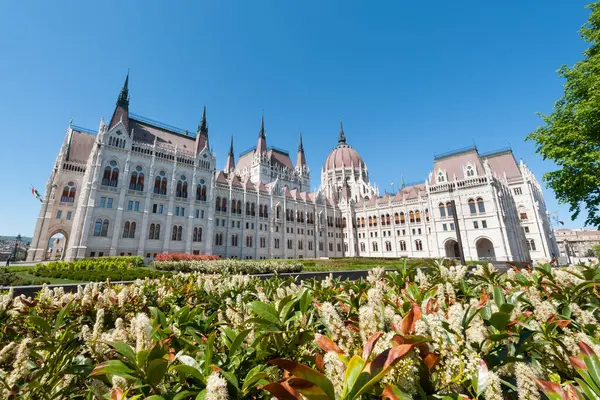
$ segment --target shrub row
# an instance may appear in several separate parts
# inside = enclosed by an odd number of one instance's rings
[[[13,272],[8,270],[8,268],[2,268],[0,271],[0,286],[17,286],[36,285],[40,285],[44,283],[49,283],[48,279],[36,278],[28,279],[20,276]]]
[[[212,260],[217,260],[221,258],[216,255],[199,255],[183,253],[169,253],[167,254],[158,254],[154,261],[161,261],[159,262],[168,261],[191,261]]]
[[[76,261],[56,261],[44,264],[38,264],[35,268],[35,274],[37,275],[45,273],[61,271],[91,271],[120,270],[124,270],[141,267],[144,265],[142,257],[136,256],[120,256],[118,257],[108,257],[88,258]]]
[[[36,272],[36,275],[50,278],[63,279],[86,282],[101,282],[107,280],[114,281],[127,281],[148,278],[158,278],[166,274],[170,274],[167,272],[162,272],[149,269],[135,269],[112,270],[77,271],[64,270],[62,271],[44,271]]]
[[[156,261],[151,265],[158,270],[166,271],[189,272],[195,272],[211,274],[225,273],[238,274],[257,274],[274,273],[297,272],[302,270],[302,264],[295,262],[267,260],[262,261],[244,260],[235,260],[227,259],[225,260],[187,261]]]

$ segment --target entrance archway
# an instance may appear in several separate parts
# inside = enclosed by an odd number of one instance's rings
[[[43,259],[51,261],[60,260],[64,259],[67,247],[68,237],[64,231],[60,230],[53,233],[48,240],[46,246],[46,250]]]
[[[458,243],[455,239],[450,239],[445,242],[445,254],[446,258],[457,259],[461,258],[460,257],[460,253]]]
[[[495,261],[495,252],[493,243],[489,239],[485,238],[481,238],[476,241],[477,256],[479,260],[491,261]]]

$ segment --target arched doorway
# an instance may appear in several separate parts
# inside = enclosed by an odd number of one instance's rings
[[[66,252],[68,239],[65,232],[61,231],[57,231],[53,234],[52,234],[48,240],[45,253],[43,259],[52,261],[59,260],[63,260]]]
[[[460,259],[460,253],[459,246],[457,241],[453,239],[450,239],[445,242],[445,254],[446,258],[459,259]]]
[[[493,244],[489,239],[485,238],[481,238],[476,241],[477,256],[479,260],[494,261],[495,259],[495,252]]]

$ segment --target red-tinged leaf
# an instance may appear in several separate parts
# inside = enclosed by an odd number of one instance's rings
[[[487,293],[483,293],[480,299],[480,302],[477,308],[478,310],[484,307],[487,303],[489,299],[489,297]]]
[[[582,353],[589,356],[591,355],[595,355],[595,352],[591,349],[592,348],[582,341],[580,341],[579,340],[578,345]]]
[[[544,393],[549,394],[555,394],[559,396],[563,400],[567,400],[567,395],[558,383],[542,380],[538,378],[534,378],[537,384]]]
[[[295,400],[300,398],[299,395],[296,395],[289,390],[282,384],[277,382],[273,382],[263,386],[258,387],[259,390],[265,390],[271,393],[273,396],[279,400]]]
[[[373,349],[377,342],[381,337],[384,333],[380,331],[376,333],[368,339],[367,343],[364,345],[363,350],[362,358],[366,361],[370,358]]]
[[[269,364],[277,366],[289,372],[296,377],[302,378],[320,387],[328,396],[332,400],[335,398],[333,385],[325,375],[316,370],[293,361],[282,359],[269,360]]]
[[[332,340],[325,336],[320,334],[315,334],[315,341],[316,343],[323,351],[328,352],[332,351],[337,353],[339,354],[343,354],[343,351]]]
[[[508,329],[516,325],[524,325],[523,322],[522,322],[518,320],[514,320],[506,324],[506,329]]]
[[[573,386],[572,385],[568,385],[565,387],[566,391],[567,399],[570,400],[580,400],[580,398],[577,392]]]
[[[568,326],[572,321],[570,320],[555,320],[557,321],[552,321],[558,326],[561,328],[564,328]]]
[[[402,344],[391,349],[385,362],[384,367],[393,366],[397,362],[403,357],[410,352],[410,350],[416,345],[412,344]]]
[[[332,400],[320,387],[309,381],[305,379],[294,376],[287,380],[288,385],[309,400]]]
[[[340,302],[338,302],[338,307],[344,312],[349,312],[351,309],[351,307],[347,304]]]
[[[411,309],[407,315],[403,318],[401,325],[401,332],[404,334],[408,334],[413,333],[416,322],[421,319],[422,313],[420,308],[417,303],[412,303]]]
[[[437,365],[440,360],[440,355],[435,353],[428,353],[423,359],[423,361],[429,370],[431,370]]]
[[[524,313],[523,311],[523,317],[524,315],[527,319],[528,318],[533,315],[533,312],[529,311],[525,311]]]
[[[317,310],[321,310],[321,305],[322,304],[318,303],[315,302],[314,304]]]
[[[115,388],[111,390],[111,400],[122,400],[124,395],[123,390],[118,387]]]
[[[573,356],[570,356],[569,358],[573,367],[573,368],[578,369],[587,370],[587,368],[584,361],[581,358]]]
[[[391,385],[387,384],[382,394],[382,399],[397,400],[405,400],[412,399],[412,396],[404,392],[394,385]]]
[[[325,371],[324,364],[323,356],[322,355],[318,353],[315,357],[315,363],[317,370],[319,370],[322,374]]]

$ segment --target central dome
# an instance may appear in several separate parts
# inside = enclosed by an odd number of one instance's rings
[[[324,167],[325,171],[333,170],[341,168],[348,168],[353,167],[357,168],[366,166],[363,159],[353,147],[347,144],[343,129],[342,123],[340,121],[340,130],[338,144],[330,153],[327,158]]]

